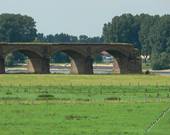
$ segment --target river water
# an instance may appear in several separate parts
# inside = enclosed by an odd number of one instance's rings
[[[110,67],[102,66],[104,67],[100,66],[95,66],[94,69],[94,74],[107,74],[105,75],[109,74],[113,74],[113,70],[112,69],[114,68]],[[64,67],[60,66],[59,66],[57,67],[51,67],[50,72],[54,74],[70,74],[70,69],[71,68],[67,67],[62,66]],[[6,73],[29,73],[26,68],[6,68]],[[170,72],[162,71],[151,71],[152,74],[162,75],[166,76],[170,76]]]
[[[159,75],[170,76],[170,72],[160,72],[154,71],[151,73]]]

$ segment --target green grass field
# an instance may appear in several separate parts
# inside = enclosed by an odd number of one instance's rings
[[[31,75],[25,74],[17,75],[11,74],[7,74],[5,75],[1,75],[0,78],[0,85],[3,86],[48,86],[69,85],[80,86],[84,85],[85,86],[89,86],[108,85],[112,85],[116,86],[117,85],[121,85],[126,86],[130,84],[133,85],[138,85],[147,86],[166,85],[170,85],[170,77],[166,76],[144,75],[54,75],[56,74],[50,75]]]
[[[94,75],[90,76],[84,75],[80,76],[76,75],[0,75],[0,135],[52,135],[56,134],[63,135],[146,135],[170,135],[170,111],[166,111],[170,108],[170,77],[166,76],[157,76],[151,75],[147,76],[143,75]]]

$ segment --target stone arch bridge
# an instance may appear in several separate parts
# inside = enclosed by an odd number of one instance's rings
[[[130,44],[121,43],[107,44],[60,44],[40,43],[0,43],[0,72],[1,74],[5,73],[5,57],[10,53],[18,51],[26,55],[29,59],[28,70],[35,73],[44,74],[50,73],[50,63],[49,65],[50,58],[54,53],[59,52],[63,52],[67,54],[70,58],[71,62],[71,73],[76,74],[93,74],[93,59],[96,55],[101,53],[101,52],[105,51],[112,55],[114,57],[115,57],[119,65],[120,71],[120,73],[124,74],[131,73],[141,73],[141,60],[139,51],[136,49]]]

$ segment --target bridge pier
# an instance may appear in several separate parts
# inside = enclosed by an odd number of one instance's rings
[[[50,73],[50,68],[49,59],[47,58],[30,58],[32,59],[28,60],[28,64],[27,67],[29,72],[32,73],[42,74],[46,74]]]
[[[129,61],[129,68],[130,72],[128,73],[134,73],[138,74],[142,73],[142,62],[141,58],[135,58]]]
[[[5,72],[5,63],[4,58],[0,58],[0,74],[4,74]]]
[[[137,74],[142,73],[142,67],[140,58],[138,59],[133,59],[135,58],[131,59],[130,59],[126,57],[119,57],[118,59],[117,57],[118,64],[119,62],[120,74]]]
[[[88,57],[77,57],[76,59],[72,59],[71,57],[71,74],[93,74],[93,61],[91,57],[90,56]]]

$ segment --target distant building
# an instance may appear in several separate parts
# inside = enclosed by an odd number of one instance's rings
[[[104,51],[100,54],[102,54],[102,61],[105,63],[112,63],[114,59],[114,57],[107,52],[105,51]]]

